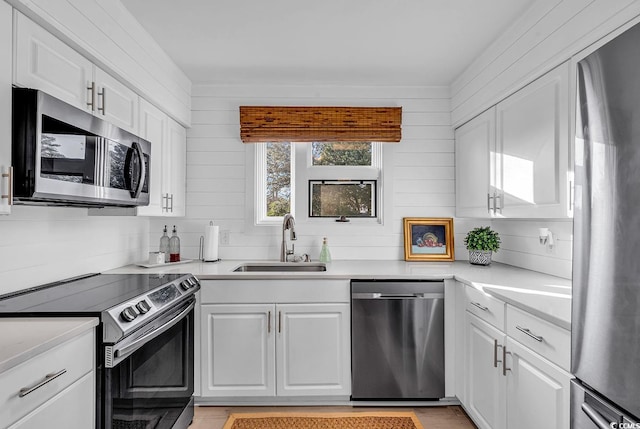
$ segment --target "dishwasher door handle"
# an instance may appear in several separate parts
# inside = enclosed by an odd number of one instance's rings
[[[401,293],[397,294],[389,293],[352,293],[352,299],[444,299],[444,293]]]

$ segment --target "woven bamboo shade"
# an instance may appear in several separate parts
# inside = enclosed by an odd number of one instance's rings
[[[358,141],[399,142],[401,138],[402,107],[298,107],[258,106],[240,106],[241,140],[246,143],[286,141],[307,142],[340,141]]]

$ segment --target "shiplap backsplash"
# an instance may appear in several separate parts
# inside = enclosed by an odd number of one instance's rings
[[[198,257],[199,239],[210,219],[229,233],[230,245],[220,245],[220,257],[224,259],[277,259],[279,255],[280,227],[247,228],[246,218],[252,216],[253,207],[246,203],[246,177],[254,165],[246,165],[245,145],[239,139],[239,105],[288,105],[403,106],[403,140],[385,147],[392,158],[391,183],[392,220],[390,228],[354,228],[349,225],[297,226],[296,253],[309,253],[314,260],[318,258],[322,237],[328,236],[333,259],[403,260],[402,217],[455,217],[454,144],[450,116],[450,103],[448,87],[345,87],[323,86],[238,86],[196,85],[193,89],[192,110],[193,127],[188,131],[187,152],[187,214],[185,218],[169,219],[152,219],[150,223],[150,250],[157,250],[163,225],[177,225],[182,244],[182,256],[189,259]],[[492,225],[503,235],[503,249],[496,254],[496,261],[566,277],[570,277],[571,222],[542,223],[559,234],[557,247],[550,254],[537,242],[538,222],[455,219],[455,259],[469,259],[463,243],[465,233],[475,226]]]
[[[100,272],[138,261],[147,259],[147,255],[149,231],[147,218],[88,216],[87,209],[14,206],[11,216],[0,216],[0,295],[10,292],[87,273]]]
[[[260,227],[247,230],[245,218],[251,217],[253,208],[246,203],[246,177],[254,165],[246,165],[245,156],[246,145],[239,138],[239,105],[403,106],[402,142],[385,148],[392,158],[392,171],[384,171],[391,176],[391,200],[393,205],[391,227],[379,228],[360,228],[349,225],[326,224],[322,226],[300,225],[297,229],[296,253],[306,252],[317,260],[323,236],[328,236],[333,259],[363,259],[396,260],[403,259],[402,218],[406,216],[431,217],[453,217],[455,209],[453,135],[450,120],[449,90],[445,87],[294,86],[235,86],[197,85],[193,88],[192,111],[192,128],[188,131],[187,152],[187,215],[185,219],[176,219],[182,240],[183,254],[187,259],[197,257],[198,240],[209,220],[215,220],[222,230],[230,230],[230,244],[220,246],[220,257],[226,259],[278,259],[281,227]],[[151,223],[150,241],[152,248],[157,245],[165,219],[153,219]]]

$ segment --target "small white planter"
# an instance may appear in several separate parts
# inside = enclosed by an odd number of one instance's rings
[[[473,250],[469,250],[469,263],[476,265],[487,265],[491,264],[492,251]]]

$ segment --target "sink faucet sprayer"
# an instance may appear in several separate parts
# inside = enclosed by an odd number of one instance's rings
[[[280,262],[287,262],[288,256],[294,254],[294,246],[292,242],[291,250],[288,249],[285,234],[286,230],[289,229],[290,231],[290,241],[296,240],[295,225],[295,221],[293,216],[289,213],[286,213],[283,219],[282,234],[282,239],[280,257]]]

